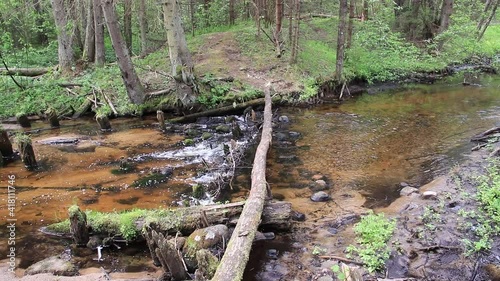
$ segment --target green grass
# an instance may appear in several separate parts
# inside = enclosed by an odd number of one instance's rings
[[[362,217],[360,222],[353,227],[356,234],[356,240],[359,246],[350,245],[347,249],[348,253],[357,253],[369,271],[372,272],[382,269],[385,264],[385,261],[389,258],[390,250],[387,243],[392,236],[396,223],[394,220],[386,219],[383,213],[375,214],[371,212],[367,215]]]

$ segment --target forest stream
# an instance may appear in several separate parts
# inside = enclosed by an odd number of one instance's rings
[[[329,253],[341,253],[343,246],[353,242],[353,231],[344,231],[329,222],[341,219],[343,224],[351,224],[370,209],[386,208],[399,197],[401,188],[406,185],[419,187],[446,173],[456,165],[462,162],[473,146],[469,141],[471,136],[500,124],[500,78],[493,76],[483,76],[478,86],[463,86],[459,77],[452,77],[432,85],[412,85],[396,90],[383,90],[353,98],[339,105],[324,104],[310,108],[280,108],[276,114],[272,148],[268,158],[268,181],[275,199],[291,201],[293,209],[306,215],[305,221],[296,223],[291,234],[277,234],[276,239],[256,243],[246,270],[245,280],[284,280],[292,274],[303,281],[296,271],[312,271],[311,253],[316,246]],[[94,120],[87,119],[61,121],[61,129],[43,130],[49,126],[41,121],[34,122],[31,129],[34,147],[41,168],[35,171],[27,171],[20,159],[1,168],[0,218],[7,219],[7,175],[14,175],[17,196],[16,209],[17,228],[16,232],[19,274],[30,265],[42,259],[69,251],[75,261],[81,269],[102,267],[108,271],[120,273],[155,273],[158,269],[152,264],[148,248],[143,244],[120,245],[122,249],[103,249],[104,261],[96,261],[96,252],[90,249],[70,247],[72,240],[46,235],[38,230],[43,226],[67,218],[67,208],[76,202],[83,210],[118,211],[135,208],[153,208],[178,206],[193,199],[187,196],[193,184],[209,181],[218,176],[200,178],[198,171],[206,165],[205,160],[220,155],[220,147],[209,140],[197,143],[190,149],[182,145],[186,135],[175,131],[166,133],[159,130],[153,116],[140,119],[113,119],[113,132],[100,133]],[[230,201],[241,201],[248,195],[250,159],[238,168],[232,184],[234,188]],[[116,174],[111,171],[120,165],[120,159],[128,159],[134,163],[134,173]],[[324,190],[332,199],[326,202],[313,202],[310,198],[318,190]],[[0,241],[0,254],[5,257],[8,247],[6,238]],[[62,136],[67,141],[75,138],[75,143],[49,143]],[[7,228],[1,226],[0,236],[7,237]],[[221,134],[221,141],[226,141],[225,135]],[[195,127],[203,132],[204,126]]]

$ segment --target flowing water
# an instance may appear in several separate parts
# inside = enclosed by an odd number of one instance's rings
[[[463,87],[456,77],[433,85],[412,86],[402,90],[389,90],[352,99],[339,106],[327,104],[310,109],[282,108],[279,114],[289,116],[290,123],[279,122],[275,132],[282,134],[278,140],[275,136],[268,163],[268,178],[274,197],[292,202],[294,209],[306,214],[308,230],[316,244],[328,244],[332,229],[324,229],[324,223],[335,219],[341,214],[386,206],[398,196],[402,181],[418,187],[457,164],[472,147],[468,140],[473,135],[499,124],[500,110],[500,81],[498,77],[484,76],[479,87]],[[21,269],[45,257],[59,254],[68,249],[71,241],[47,236],[37,231],[40,227],[66,217],[67,207],[76,202],[83,208],[104,211],[118,211],[133,208],[155,208],[175,205],[194,182],[201,164],[191,153],[214,149],[207,145],[183,152],[191,157],[177,158],[172,156],[185,136],[177,133],[165,134],[156,129],[153,118],[141,120],[113,120],[114,132],[100,133],[92,120],[62,121],[62,129],[41,131],[33,136],[35,150],[41,169],[31,172],[26,171],[20,161],[11,162],[1,169],[0,216],[4,222],[8,217],[6,185],[8,175],[15,175],[18,254]],[[102,264],[91,259],[97,254],[85,249],[72,250],[81,267],[102,267],[116,271],[154,271],[147,249],[141,245],[131,245],[118,250],[104,252],[108,257]],[[274,262],[275,258],[269,256],[269,249],[278,249],[279,257],[284,259],[293,249],[303,250],[307,243],[294,243],[294,235],[258,245],[252,256],[252,261],[248,268],[247,280],[272,280],[265,272],[280,276],[289,269]],[[312,176],[316,174],[325,175],[332,201],[325,203],[313,203],[309,198],[313,192],[309,187],[313,184]],[[157,182],[154,186],[134,187],[133,182],[152,174],[165,174],[168,167],[177,167],[169,179]],[[233,195],[233,200],[244,198],[248,192],[248,167],[243,167],[233,183],[240,188]],[[75,137],[79,139],[76,145],[44,145],[43,141],[53,136]],[[119,167],[121,158],[132,159],[137,163],[133,173],[115,174],[110,171]],[[0,241],[0,255],[4,256],[7,251],[7,238]],[[6,227],[0,227],[0,237],[8,237]],[[33,129],[48,127],[45,123],[38,122]]]

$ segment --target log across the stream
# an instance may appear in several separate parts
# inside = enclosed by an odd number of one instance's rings
[[[249,259],[251,247],[254,240],[255,235],[260,224],[265,201],[270,195],[266,179],[266,165],[267,155],[272,139],[272,119],[271,98],[268,90],[265,97],[264,120],[261,139],[256,152],[253,164],[251,179],[251,187],[250,194],[246,202],[245,206],[229,242],[223,257],[212,280],[217,281],[236,281],[241,280],[247,263]]]

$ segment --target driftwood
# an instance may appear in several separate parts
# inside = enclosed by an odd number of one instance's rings
[[[48,72],[50,68],[9,68],[8,70],[4,68],[0,68],[0,75],[6,75],[25,76],[32,77],[42,75]]]
[[[223,257],[212,280],[221,281],[236,281],[242,279],[245,268],[248,261],[252,244],[260,223],[265,201],[269,194],[268,186],[266,180],[266,165],[267,153],[271,143],[272,135],[272,122],[271,99],[269,91],[266,90],[263,128],[262,133],[261,140],[257,148],[254,160],[251,178],[252,181],[250,193],[242,213],[230,239],[227,248]]]
[[[500,127],[494,127],[472,137],[471,140],[472,141],[478,142],[485,141],[493,135],[493,134],[500,133]]]
[[[170,119],[169,122],[174,123],[180,123],[194,121],[198,118],[202,117],[217,116],[224,115],[229,113],[243,110],[248,107],[261,105],[265,104],[265,98],[260,98],[258,99],[250,100],[250,101],[233,105],[218,108],[209,110],[188,115],[176,118]]]

